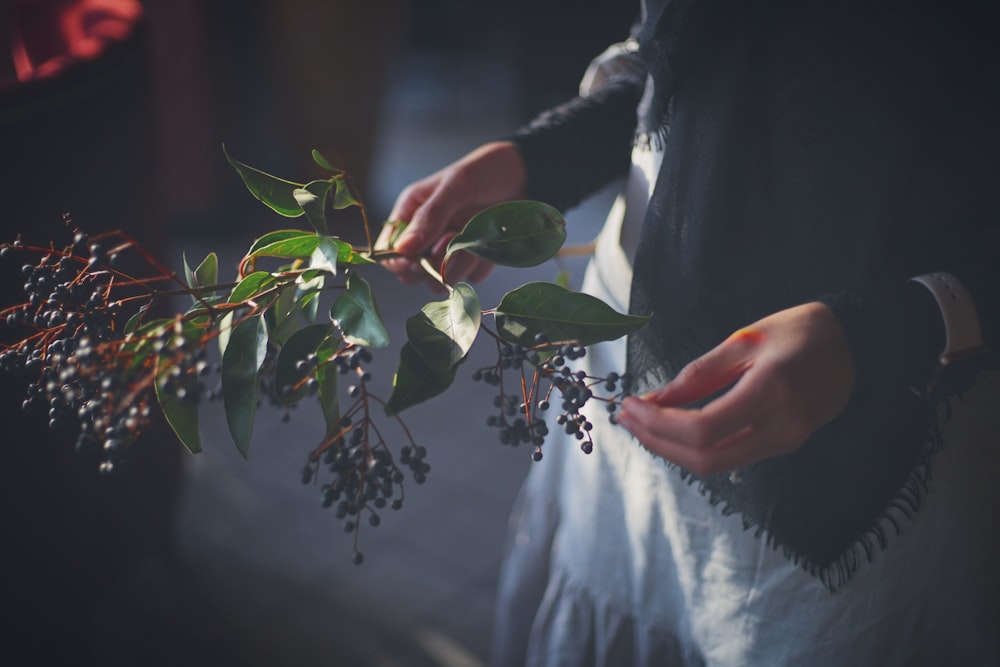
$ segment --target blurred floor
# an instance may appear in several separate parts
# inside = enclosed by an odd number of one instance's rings
[[[478,345],[450,392],[403,415],[416,440],[427,447],[432,470],[424,486],[407,485],[404,509],[385,513],[381,527],[362,529],[360,546],[366,557],[363,566],[352,565],[352,539],[321,502],[319,486],[300,484],[300,473],[308,453],[322,435],[322,416],[314,405],[297,409],[290,423],[282,423],[278,411],[264,407],[258,414],[249,461],[242,461],[232,445],[220,410],[203,410],[204,453],[185,458],[186,480],[177,528],[177,562],[153,565],[135,574],[133,587],[120,591],[139,637],[145,628],[158,628],[159,664],[408,666],[413,665],[472,666],[486,664],[495,584],[509,508],[529,464],[529,450],[504,448],[484,422],[491,409],[491,389],[470,380],[471,370],[491,357],[486,345]],[[516,123],[514,84],[509,70],[495,61],[418,55],[402,59],[392,75],[381,119],[368,202],[376,221],[385,217],[398,191],[482,142],[508,133]],[[373,369],[375,391],[388,396],[406,318],[434,296],[424,288],[400,286],[380,269],[367,271],[394,342],[389,349],[377,351]],[[554,279],[560,267],[550,263],[532,270],[499,270],[479,290],[485,308],[495,305],[504,291],[530,279]],[[172,254],[199,257],[210,249],[221,251],[223,266],[233,266],[251,239],[235,237],[228,243],[181,235]],[[570,243],[590,241],[611,202],[608,192],[569,213]],[[582,277],[582,259],[567,264],[576,285]],[[123,648],[110,640],[104,649],[110,663]]]

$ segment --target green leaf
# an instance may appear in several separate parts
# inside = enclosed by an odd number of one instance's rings
[[[229,429],[238,450],[244,458],[248,458],[250,441],[257,402],[259,381],[258,373],[264,361],[267,347],[267,335],[263,320],[258,315],[246,319],[238,324],[232,329],[228,344],[223,355],[221,376],[224,406]]]
[[[328,336],[320,345],[316,351],[320,364],[316,370],[317,387],[320,405],[325,419],[327,435],[331,435],[340,429],[340,419],[341,419],[338,388],[338,369],[330,360],[335,356],[341,340],[334,336]]]
[[[544,333],[551,342],[576,340],[582,345],[617,339],[643,326],[650,319],[645,316],[631,316],[618,313],[601,300],[586,294],[571,291],[552,283],[532,281],[506,294],[496,308],[496,319],[499,335],[511,343],[531,344],[538,333]]]
[[[350,243],[338,240],[339,246],[338,262],[342,265],[356,265],[373,264],[376,262],[366,255],[359,254]]]
[[[395,416],[408,407],[421,403],[442,393],[454,382],[457,366],[442,372],[433,369],[425,363],[422,356],[411,343],[405,343],[401,349],[400,364],[394,379],[393,391],[385,407],[386,415]]]
[[[238,161],[230,156],[223,145],[223,150],[228,161],[237,171],[252,194],[263,203],[276,212],[286,217],[300,217],[304,211],[297,201],[294,195],[295,190],[304,187],[304,185],[279,178]]]
[[[471,286],[465,283],[458,283],[447,300],[428,303],[422,308],[420,313],[408,319],[406,325],[408,339],[429,367],[440,372],[448,370],[463,360],[477,337],[481,320],[481,307],[479,298]]]
[[[266,290],[271,288],[277,282],[276,278],[266,271],[258,271],[249,274],[234,287],[228,299],[229,303],[242,303],[255,297]]]
[[[302,328],[290,336],[279,351],[275,365],[275,393],[279,401],[284,405],[289,405],[298,401],[308,394],[309,390],[304,381],[316,368],[315,363],[309,363],[308,359],[310,355],[317,354],[318,349],[334,330],[331,324],[314,324]]]
[[[345,209],[351,206],[360,206],[360,202],[356,199],[350,189],[348,182],[342,177],[334,178],[335,188],[333,199],[333,205],[336,210],[340,210]]]
[[[132,355],[128,362],[128,370],[131,371],[142,366],[154,352],[154,343],[157,338],[174,326],[174,319],[159,318],[139,324],[130,333],[126,334],[121,352]]]
[[[339,259],[341,251],[341,246],[346,244],[335,238],[328,236],[320,236],[317,245],[310,258],[309,267],[329,272],[336,276],[337,273],[337,263]]]
[[[126,336],[134,332],[141,323],[149,308],[150,304],[148,303],[139,308],[139,310],[130,317],[124,326],[123,332]]]
[[[266,312],[267,322],[270,326],[270,337],[273,342],[282,346],[288,338],[299,328],[299,316],[302,312],[301,305],[297,298],[296,290],[292,283],[282,289],[270,308]]]
[[[557,275],[555,282],[560,286],[567,289],[570,289],[570,272],[567,270],[561,270]]]
[[[218,255],[214,252],[210,252],[194,271],[194,283],[191,287],[209,287],[217,284],[218,280]]]
[[[398,220],[390,220],[383,223],[381,231],[384,232],[385,228],[389,227],[391,231],[387,241],[382,244],[376,244],[376,250],[389,250],[393,248],[398,240],[409,225],[408,221]],[[379,236],[381,239],[382,232]]]
[[[389,337],[378,310],[370,285],[356,274],[351,274],[348,279],[346,288],[333,303],[330,315],[333,322],[340,330],[346,340],[351,343],[372,348],[381,348],[389,345]]]
[[[252,259],[259,257],[296,258],[309,258],[319,244],[320,236],[313,232],[299,232],[298,236],[290,236],[255,248],[252,252],[248,253],[247,258]]]
[[[303,315],[307,321],[312,322],[316,320],[318,316],[320,302],[319,297],[320,292],[317,289],[312,291],[300,292],[298,297]]]
[[[186,392],[186,396],[178,396],[177,392],[168,390],[168,369],[162,368],[157,362],[156,377],[154,383],[156,395],[159,405],[167,421],[181,442],[191,453],[196,454],[202,452],[202,447],[198,425],[198,401],[194,400],[196,388],[197,379],[189,374],[184,377],[180,386]]]
[[[296,189],[292,194],[305,213],[307,218],[318,234],[329,234],[326,219],[326,208],[327,196],[331,189],[333,183],[329,180],[317,180],[306,184],[304,188]]]
[[[259,249],[277,242],[289,239],[312,235],[312,233],[301,229],[284,229],[269,232],[256,239],[247,252],[245,256],[252,256]]]
[[[222,316],[219,321],[217,342],[220,350],[220,354],[224,355],[231,335],[235,313],[231,311]]]
[[[535,266],[553,257],[566,239],[565,222],[558,210],[546,204],[532,201],[517,201],[500,204],[486,209],[472,218],[461,232],[450,242],[445,257],[445,262],[455,252],[463,250],[493,263],[505,266],[518,267]]]
[[[317,165],[325,169],[332,171],[337,171],[322,154],[316,149],[312,149],[312,156]]]
[[[375,263],[371,259],[357,252],[351,244],[336,237],[320,235],[316,247],[310,258],[310,267],[330,272],[336,275],[337,271],[337,265],[358,265]]]
[[[192,288],[196,287],[196,280],[194,272],[189,263],[186,256],[186,252],[182,252],[182,262],[187,286]]]
[[[216,285],[218,276],[218,258],[215,252],[210,252],[195,270],[191,268],[185,253],[182,253],[182,260],[187,286],[193,290],[199,290],[206,287],[211,287]],[[197,294],[191,294],[191,299],[194,304],[200,304],[206,297],[199,298]]]
[[[228,302],[228,298],[222,295],[212,295],[203,297],[199,299],[195,299],[191,306],[185,312],[185,316],[191,315],[197,313],[202,313],[201,317],[207,317],[207,309],[219,305],[224,304]]]

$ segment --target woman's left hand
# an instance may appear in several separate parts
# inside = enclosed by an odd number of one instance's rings
[[[711,351],[687,365],[667,386],[641,396],[625,398],[617,420],[652,452],[700,476],[736,470],[774,456],[793,452],[815,431],[839,415],[847,405],[853,389],[855,374],[851,352],[841,325],[831,311],[822,303],[812,302],[778,312],[736,332]],[[723,392],[701,407],[685,407],[719,392]]]

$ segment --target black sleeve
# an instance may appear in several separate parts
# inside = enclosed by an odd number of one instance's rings
[[[1000,157],[1000,96],[995,83],[1000,73],[1000,62],[993,52],[992,37],[964,19],[961,25],[942,37],[951,63],[945,85],[929,92],[929,103],[941,105],[939,119],[920,140],[936,146],[933,172],[917,188],[934,194],[922,196],[920,202],[929,202],[930,214],[937,222],[923,243],[931,247],[920,269],[914,273],[947,272],[958,278],[971,294],[989,353],[979,361],[982,369],[1000,367],[1000,192],[996,164]],[[921,386],[929,377],[945,344],[944,324],[938,305],[927,289],[912,281],[871,292],[855,291],[829,295],[822,299],[839,318],[850,341],[858,375],[857,386],[868,392],[886,392],[901,385]],[[995,25],[983,20],[982,26]]]
[[[627,171],[636,123],[636,109],[642,94],[644,82],[639,76],[617,78],[586,97],[578,97],[544,113],[509,138],[518,146],[527,167],[527,196],[565,210],[575,206],[588,196]]]

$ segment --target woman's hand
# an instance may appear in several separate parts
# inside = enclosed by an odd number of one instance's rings
[[[435,268],[439,267],[449,241],[475,214],[492,205],[524,197],[526,175],[523,160],[516,146],[509,142],[492,142],[482,146],[438,172],[407,187],[399,196],[389,218],[390,222],[408,222],[407,228],[393,244],[391,239],[395,232],[395,224],[386,224],[375,245],[377,250],[393,249],[403,257],[385,261],[385,266],[404,282],[413,283],[429,277],[420,265],[420,257],[427,256]],[[480,281],[489,275],[494,265],[461,251],[449,259],[446,278],[449,284],[463,280]]]
[[[700,476],[735,470],[774,456],[793,452],[815,431],[838,416],[848,404],[855,378],[852,356],[844,333],[833,313],[823,304],[812,302],[775,313],[735,333],[711,351],[690,363],[667,386],[640,397],[625,398],[618,419],[648,450]],[[721,394],[700,408],[684,407],[722,390]]]

